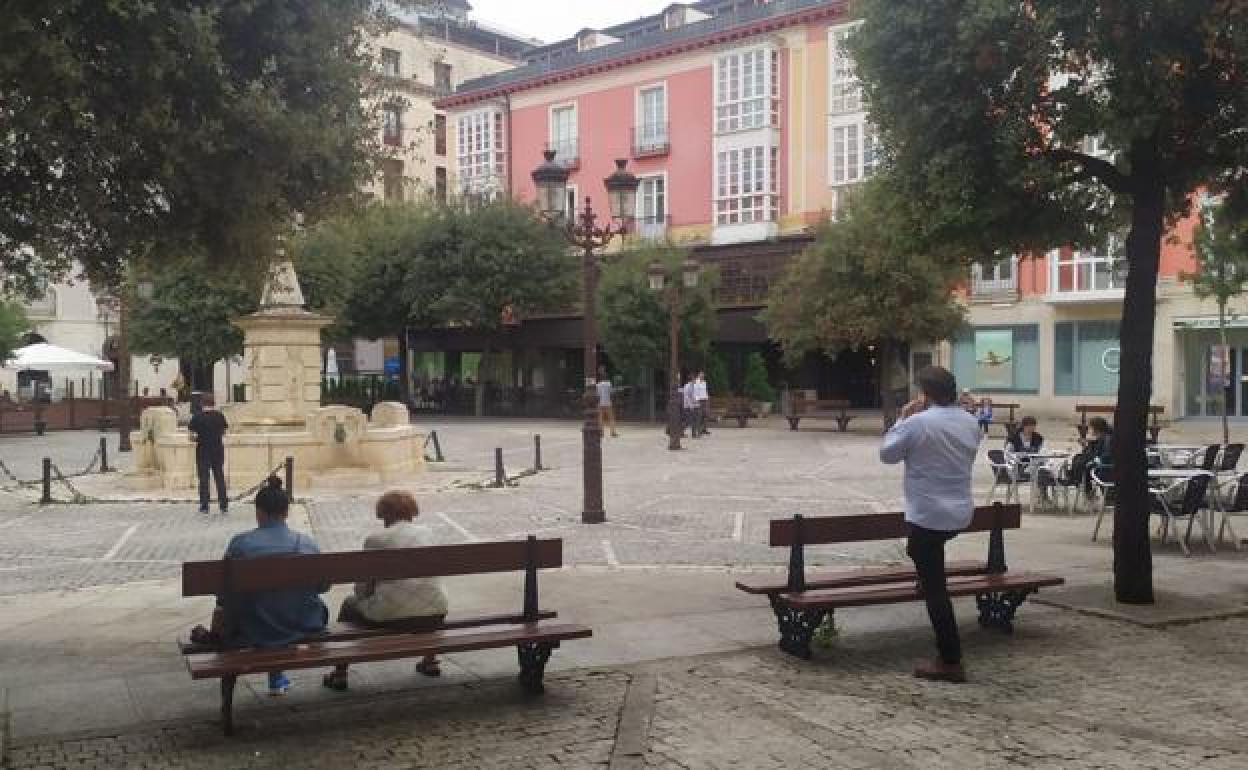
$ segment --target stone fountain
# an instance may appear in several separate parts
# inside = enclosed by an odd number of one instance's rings
[[[247,401],[221,407],[231,427],[225,438],[226,472],[232,492],[252,485],[293,456],[296,490],[325,485],[356,486],[390,482],[415,475],[424,469],[424,435],[411,426],[406,406],[396,402],[376,403],[370,416],[350,406],[321,406],[321,331],[333,318],[307,311],[293,263],[281,260],[272,270],[263,291],[259,310],[234,322],[244,333]],[[171,490],[196,486],[195,446],[185,428],[179,428],[175,411],[167,406],[144,409],[138,430],[132,433],[137,485]]]

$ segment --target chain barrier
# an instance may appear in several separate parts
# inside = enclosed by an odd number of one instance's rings
[[[74,476],[65,476],[56,465],[51,464],[53,481],[61,483],[73,498],[69,500],[52,499],[51,502],[57,504],[131,504],[135,503],[156,504],[182,504],[195,501],[184,498],[126,498],[118,499],[95,497],[82,493],[68,480]],[[268,473],[257,483],[246,490],[228,498],[229,502],[237,502],[256,493],[267,484],[269,478],[277,475],[285,466],[284,461]],[[34,482],[19,482],[25,486],[35,486],[41,484],[42,480]]]
[[[82,470],[75,473],[67,474],[60,473],[59,467],[53,466],[62,479],[76,478],[95,474],[98,465],[102,459],[102,450],[97,449],[88,465]],[[22,480],[0,459],[0,472],[18,488],[36,487],[42,484],[42,479]],[[13,491],[14,487],[0,486],[0,490],[7,491]]]

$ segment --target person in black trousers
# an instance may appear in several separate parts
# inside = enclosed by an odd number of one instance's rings
[[[199,494],[199,513],[208,513],[210,500],[209,483],[209,476],[214,477],[220,511],[224,513],[228,512],[227,488],[224,472],[224,462],[225,456],[223,438],[229,427],[226,419],[222,413],[214,409],[200,407],[194,413],[188,427],[196,444],[196,464]]]

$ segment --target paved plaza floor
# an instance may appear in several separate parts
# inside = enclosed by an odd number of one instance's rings
[[[322,689],[318,672],[296,672],[294,692],[284,700],[264,697],[259,679],[239,693],[240,737],[226,741],[217,731],[215,682],[190,682],[173,643],[192,624],[205,620],[211,601],[181,599],[178,577],[183,560],[218,558],[229,535],[251,525],[251,505],[236,503],[228,516],[197,514],[190,498],[133,489],[120,474],[80,476],[54,489],[58,504],[37,506],[38,490],[0,480],[0,748],[4,770],[50,767],[912,767],[1246,767],[1248,757],[1248,556],[1226,548],[1184,559],[1173,545],[1156,547],[1157,606],[1125,609],[1109,600],[1110,548],[1092,540],[1089,515],[1032,514],[1006,540],[1010,567],[1057,571],[1069,584],[1023,606],[1013,638],[978,629],[971,601],[958,602],[972,682],[962,688],[921,683],[908,675],[913,659],[929,653],[930,631],[918,603],[841,612],[836,640],[810,664],[789,659],[775,650],[776,626],[765,601],[732,590],[735,573],[780,569],[788,554],[766,545],[768,519],[796,514],[823,515],[899,510],[901,470],[880,465],[870,425],[845,435],[813,426],[793,434],[776,419],[743,430],[727,426],[673,454],[654,426],[627,425],[603,446],[607,524],[581,525],[579,426],[568,422],[433,420],[447,459],[410,484],[439,543],[540,536],[564,538],[565,568],[542,575],[542,604],[594,629],[594,639],[567,643],[552,658],[547,695],[533,702],[517,695],[514,653],[491,651],[449,656],[440,681],[413,675],[411,661],[360,666],[347,695]],[[375,525],[370,508],[379,490],[311,487],[292,513],[292,525],[311,533],[325,550],[354,549]],[[68,474],[88,466],[98,445],[98,433],[0,437],[0,460],[20,479],[34,479],[45,454]],[[453,612],[519,608],[518,575],[448,579]],[[833,565],[895,563],[905,559],[899,542],[812,548],[812,562]],[[968,535],[953,542],[952,556],[983,558],[987,537]],[[494,447],[503,448],[511,486],[491,490]],[[542,435],[545,471],[531,475],[533,434]],[[982,460],[977,469],[977,496],[984,500],[991,480]],[[1045,432],[1060,443],[1062,429],[1052,425]]]

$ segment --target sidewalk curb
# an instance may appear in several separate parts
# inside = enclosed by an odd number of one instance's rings
[[[1037,604],[1073,612],[1078,614],[1121,622],[1147,629],[1159,630],[1239,617],[1248,617],[1248,607],[1231,608],[1168,618],[1152,620],[1146,620],[1133,617],[1127,614],[1111,610],[1082,606],[1054,599],[1035,596],[1032,600]]]
[[[639,770],[645,766],[645,755],[656,704],[657,684],[657,673],[653,666],[647,666],[633,671],[625,694],[609,765],[609,770]]]

